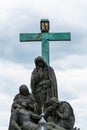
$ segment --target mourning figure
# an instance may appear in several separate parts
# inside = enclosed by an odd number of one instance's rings
[[[75,121],[75,117],[72,106],[67,102],[65,101],[59,101],[58,97],[57,84],[56,77],[53,68],[46,64],[42,57],[38,56],[39,57],[35,58],[35,67],[31,75],[31,82],[30,86],[32,93],[29,92],[28,87],[24,84],[19,87],[19,93],[14,97],[13,102],[11,108],[11,114],[9,126],[8,130],[40,130],[39,128],[43,129],[44,130],[81,130],[76,127],[74,128]],[[44,125],[44,126],[41,125],[45,124]],[[47,127],[44,127],[45,126]]]
[[[37,105],[36,100],[35,100],[33,95],[29,92],[28,87],[24,84],[19,87],[19,92],[15,97],[13,101],[12,108],[11,107],[11,112],[15,112],[14,111],[17,107],[19,105],[24,101],[28,102],[29,103],[29,107],[32,111],[36,112],[37,111],[36,108],[37,110]]]
[[[26,115],[26,113],[32,112],[36,114],[38,110],[36,109],[38,109],[36,101],[33,96],[29,91],[27,86],[23,84],[23,86],[22,84],[19,88],[19,92],[15,97],[13,101],[13,103],[11,109],[11,116],[9,125],[9,129],[7,130],[15,130],[13,127],[13,122],[12,124],[13,120],[15,120],[17,118],[22,118],[19,116],[22,110],[24,114],[25,113],[25,114],[24,118]],[[35,118],[35,120],[32,118],[30,118],[36,122],[37,121]],[[26,103],[26,107],[22,105],[25,103]],[[19,124],[19,121],[16,121],[16,124]],[[28,112],[25,112],[26,110]],[[26,119],[25,120],[26,122]]]
[[[50,127],[60,129],[58,130],[62,129],[61,130],[63,129],[68,130],[72,130],[74,126],[75,120],[75,118],[73,110],[71,106],[68,102],[63,101],[59,102],[61,101],[58,101],[58,99],[54,97],[52,98],[51,98],[49,102],[47,104],[47,108],[45,112],[45,118],[50,126]]]
[[[55,74],[53,68],[47,65],[43,59],[42,57],[38,56],[35,60],[35,66],[36,66],[32,73],[31,78],[31,89],[34,96],[40,108],[47,102],[48,102],[50,98],[54,97],[58,98],[57,87],[57,83]]]

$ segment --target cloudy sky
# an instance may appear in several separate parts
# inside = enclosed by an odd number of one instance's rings
[[[79,127],[83,130],[87,130],[87,0],[30,0],[26,1],[22,0],[0,0],[0,87],[0,130],[6,130],[8,129],[10,114],[11,105],[14,97],[18,92],[18,89],[21,84],[26,84],[29,88],[30,84],[30,79],[31,73],[34,67],[34,58],[41,55],[41,42],[21,43],[19,41],[19,33],[40,33],[40,19],[49,19],[50,23],[50,32],[71,32],[71,41],[66,42],[62,41],[50,42],[50,64],[54,69],[57,78],[58,86],[59,99],[67,101],[71,104],[74,110],[76,121],[75,126]],[[30,88],[29,89],[31,92]]]

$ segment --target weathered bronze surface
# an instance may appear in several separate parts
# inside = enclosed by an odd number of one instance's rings
[[[43,59],[43,58],[39,56],[35,58],[35,67],[32,73],[31,78],[31,87],[32,93],[30,93],[27,86],[25,85],[21,85],[19,88],[19,92],[14,98],[13,103],[11,109],[11,114],[9,126],[8,130],[40,130],[40,127],[44,129],[42,130],[81,130],[76,128],[74,128],[75,121],[75,117],[72,106],[67,102],[65,101],[59,101],[57,92],[57,88],[56,77],[53,68],[47,65]],[[41,113],[41,109],[42,111],[44,113]],[[40,126],[43,125],[44,123],[44,126]],[[47,127],[44,127],[45,126]]]
[[[21,33],[20,36],[20,42],[28,42],[37,41],[41,41],[42,43],[41,45],[42,47],[41,46],[42,56],[46,63],[49,65],[50,61],[49,50],[49,41],[70,41],[71,39],[71,33],[67,32],[57,33],[49,33],[49,20],[46,19],[42,19],[41,22],[41,28],[40,26],[41,30],[41,33]]]
[[[31,77],[31,89],[34,96],[36,100],[38,105],[39,105],[39,110],[40,108],[39,112],[40,112],[42,105],[43,107],[46,103],[47,102],[48,102],[50,98],[54,97],[58,98],[57,83],[55,74],[53,68],[47,65],[45,61],[44,61],[42,57],[38,56],[35,60],[35,66],[36,66],[33,71]]]

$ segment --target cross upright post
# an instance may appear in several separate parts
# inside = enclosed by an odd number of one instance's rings
[[[28,42],[32,41],[30,42],[35,41],[42,41],[42,56],[46,63],[49,65],[50,60],[49,59],[50,55],[49,57],[49,41],[70,41],[71,39],[71,33],[67,32],[63,33],[49,33],[49,23],[48,19],[43,19],[40,21],[40,25],[41,33],[21,33],[20,36],[20,42]]]

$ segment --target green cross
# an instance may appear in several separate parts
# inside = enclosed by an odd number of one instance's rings
[[[47,64],[49,64],[49,41],[70,41],[71,39],[71,34],[69,32],[61,33],[49,33],[49,21],[47,19],[43,19],[42,21],[41,19],[41,33],[21,33],[20,36],[20,42],[28,42],[32,41],[30,42],[37,41],[41,41],[42,43],[42,56]]]

